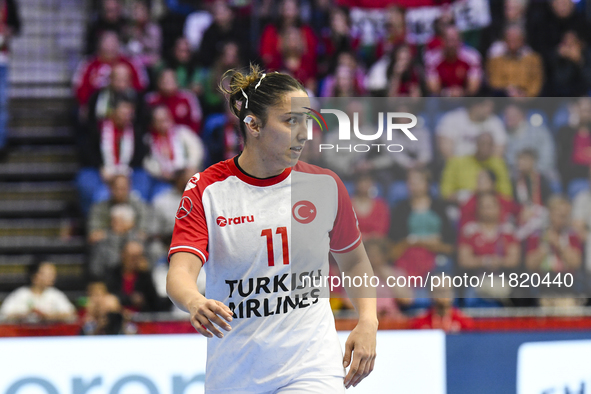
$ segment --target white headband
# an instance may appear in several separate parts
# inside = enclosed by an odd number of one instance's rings
[[[248,109],[248,102],[249,98],[248,97],[242,88],[240,89],[242,93],[242,94],[246,100],[245,104],[245,108]],[[266,73],[263,73],[262,76],[256,85],[254,89],[256,92],[256,90],[259,86],[264,78],[266,77]]]
[[[248,97],[242,88],[240,88],[241,91],[243,96],[244,96],[246,100],[245,105],[246,110],[248,107]]]
[[[255,87],[255,92],[256,90],[259,86],[264,78],[266,77],[266,73],[263,73],[262,76],[259,81]]]

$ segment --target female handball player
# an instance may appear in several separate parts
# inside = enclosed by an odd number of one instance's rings
[[[343,356],[328,298],[309,280],[328,275],[330,252],[345,276],[372,274],[372,269],[361,240],[356,217],[344,185],[332,171],[298,161],[307,138],[308,96],[303,86],[291,76],[281,73],[264,74],[254,65],[247,75],[231,69],[229,88],[223,89],[229,96],[229,105],[239,121],[245,149],[238,156],[216,164],[197,174],[188,182],[178,210],[169,255],[170,266],[167,278],[167,294],[177,306],[190,313],[191,322],[197,331],[208,338],[205,389],[207,393],[344,393],[346,387],[355,386],[374,369],[377,321],[375,293],[366,292],[357,297],[352,288],[347,290],[360,318],[347,340]],[[199,294],[196,281],[202,266],[206,271],[206,295]]]

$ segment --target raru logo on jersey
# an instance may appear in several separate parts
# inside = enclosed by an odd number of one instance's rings
[[[235,225],[244,223],[249,222],[254,222],[254,215],[249,215],[251,216],[242,216],[231,218],[226,218],[222,216],[218,216],[216,219],[216,222],[218,226],[223,227],[234,224]]]

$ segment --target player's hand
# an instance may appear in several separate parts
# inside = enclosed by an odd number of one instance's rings
[[[233,314],[229,308],[220,301],[208,299],[203,296],[201,296],[190,305],[189,310],[191,317],[191,323],[198,332],[207,337],[210,338],[214,335],[222,339],[223,334],[217,327],[224,329],[226,331],[230,331],[231,327],[228,323],[232,321],[232,316]]]
[[[345,377],[344,383],[346,388],[357,385],[362,380],[370,374],[373,369],[376,356],[376,348],[377,322],[366,322],[360,321],[352,331],[347,340],[345,346],[345,352],[343,361],[343,365],[346,369],[350,365],[349,371]]]

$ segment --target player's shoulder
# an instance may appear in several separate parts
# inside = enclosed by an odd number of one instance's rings
[[[303,162],[304,161],[298,161],[296,165],[293,167],[293,171],[305,174],[318,175],[328,175],[336,180],[341,181],[337,174],[333,171],[329,169]]]
[[[318,176],[319,177],[315,180],[320,183],[324,186],[322,187],[336,188],[338,194],[344,193],[347,194],[347,190],[344,184],[338,175],[332,170],[300,161],[292,168],[293,173],[300,174],[306,176],[308,175],[314,177]],[[335,183],[329,182],[331,178]],[[307,182],[308,180],[304,181]]]
[[[185,188],[185,192],[192,189],[196,189],[202,193],[207,187],[217,182],[225,181],[229,177],[233,175],[231,170],[228,165],[229,160],[225,160],[212,165],[203,171],[193,175],[188,182]]]

